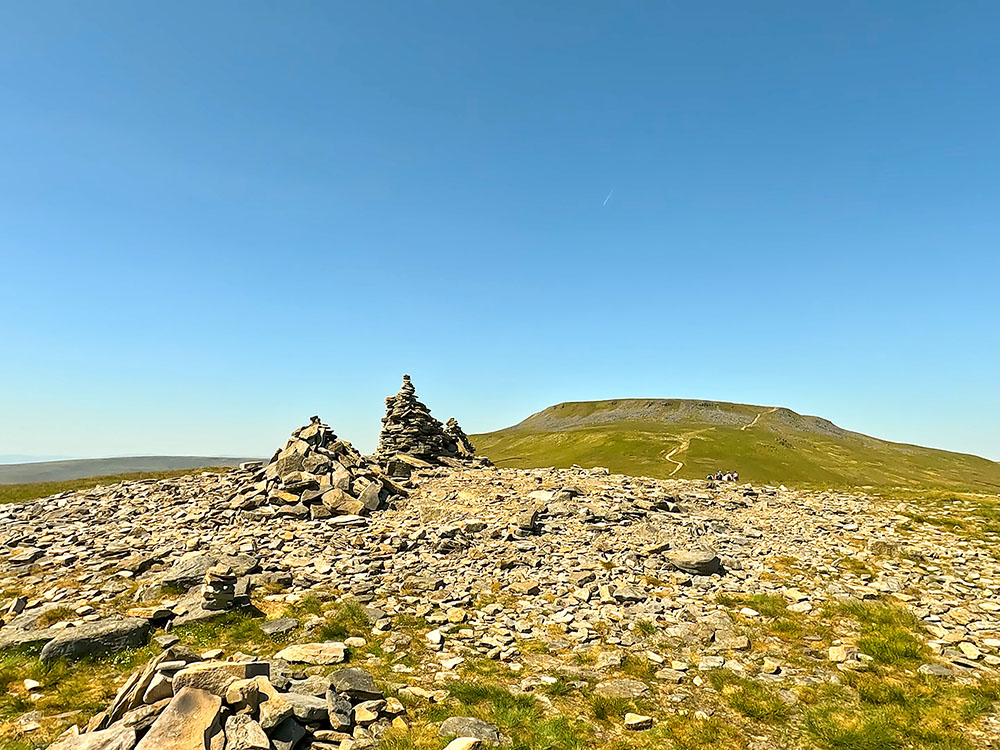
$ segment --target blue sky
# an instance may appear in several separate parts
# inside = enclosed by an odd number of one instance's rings
[[[422,398],[442,420],[455,414],[469,432],[500,428],[557,401],[619,397],[696,397],[790,407],[875,436],[1000,457],[1000,246],[1000,7],[990,2],[467,3],[41,2],[0,5],[0,453],[88,456],[160,453],[266,455],[314,412],[363,449],[374,448],[385,397],[409,371]]]

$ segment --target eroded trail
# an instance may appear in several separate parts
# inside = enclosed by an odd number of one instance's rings
[[[670,472],[669,476],[674,476],[684,465],[684,463],[673,458],[674,454],[688,449],[690,442],[689,438],[685,437],[678,446],[670,450],[664,457],[666,461],[676,464],[675,468]]]
[[[745,430],[751,427],[755,426],[761,416],[765,414],[769,414],[775,412],[777,409],[777,407],[773,407],[763,412],[759,412],[752,421],[744,425],[739,429]]]

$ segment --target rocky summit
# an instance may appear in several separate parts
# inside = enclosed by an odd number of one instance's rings
[[[0,641],[5,657],[0,743],[10,747],[307,750],[389,747],[720,747],[724,748],[997,747],[1000,725],[995,709],[1000,661],[1000,570],[995,539],[943,522],[956,508],[930,511],[918,501],[870,497],[859,493],[609,475],[608,470],[425,466],[395,483],[314,417],[266,465],[159,480],[123,482],[0,508],[0,585],[5,593]],[[442,445],[418,431],[391,431],[382,444],[428,454]],[[866,736],[918,738],[909,744],[849,744]],[[406,423],[395,399],[388,424]]]

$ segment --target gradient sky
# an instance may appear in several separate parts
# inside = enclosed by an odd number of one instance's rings
[[[363,450],[374,448],[385,395],[396,391],[404,371],[438,418],[456,415],[469,433],[500,428],[558,401],[622,397],[693,397],[784,406],[880,437],[1000,457],[1000,5],[994,2],[431,2],[37,2],[0,4],[0,454],[91,456],[138,454],[267,455],[314,412]]]

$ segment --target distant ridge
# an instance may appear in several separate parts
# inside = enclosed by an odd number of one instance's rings
[[[799,414],[787,408],[690,399],[620,399],[601,401],[567,402],[548,407],[511,427],[471,437],[478,451],[499,465],[524,468],[549,466],[602,465],[618,473],[657,477],[702,478],[719,470],[737,470],[742,478],[756,482],[796,484],[802,486],[864,486],[929,488],[992,493],[1000,492],[1000,463],[976,456],[882,440],[842,428],[824,418]]]
[[[132,457],[48,461],[11,464],[0,464],[0,484],[20,484],[38,482],[63,481],[91,477],[143,472],[155,472],[203,468],[213,466],[234,466],[252,459],[236,457],[175,456],[138,456]]]

